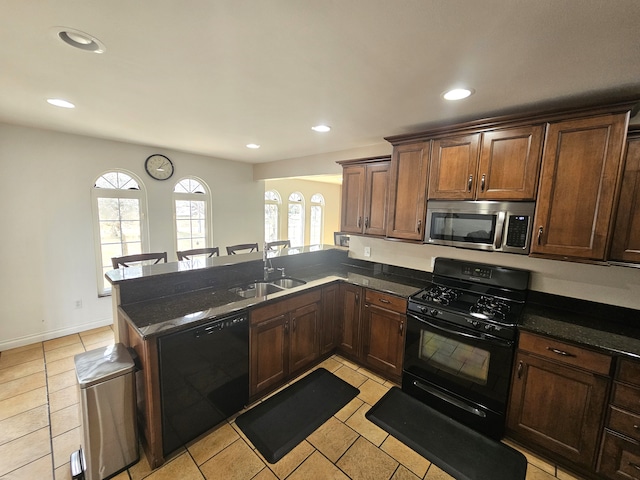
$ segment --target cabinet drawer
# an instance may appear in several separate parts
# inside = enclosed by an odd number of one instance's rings
[[[617,380],[628,383],[633,384],[640,386],[640,363],[633,362],[625,359],[621,359],[619,365],[618,371],[616,377]]]
[[[289,297],[286,297],[281,300],[251,310],[250,315],[250,324],[254,325],[268,319],[270,319],[309,304],[320,302],[322,294],[321,288],[318,288],[308,292]]]
[[[609,420],[606,426],[610,429],[625,435],[639,442],[640,442],[640,416],[617,408],[614,406],[610,406],[610,411]]]
[[[621,407],[632,412],[640,414],[640,388],[633,387],[622,383],[614,382],[614,390],[612,403],[617,406]]]
[[[523,350],[566,364],[604,375],[609,375],[612,359],[610,356],[589,350],[549,338],[536,335],[525,332],[521,332],[519,340],[519,349]]]
[[[406,313],[407,300],[404,298],[373,290],[366,289],[365,294],[365,299],[366,303],[400,313]]]
[[[608,478],[614,480],[626,480],[633,479],[640,480],[640,445],[637,443],[619,436],[605,429],[598,468],[598,472]]]

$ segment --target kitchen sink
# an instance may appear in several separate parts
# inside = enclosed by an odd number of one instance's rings
[[[244,298],[251,298],[260,297],[279,292],[283,290],[295,287],[307,283],[304,281],[287,277],[266,281],[256,281],[246,285],[230,289],[230,291]]]
[[[278,278],[269,282],[279,287],[286,289],[293,288],[304,284],[307,282],[293,278],[286,277],[288,278]]]

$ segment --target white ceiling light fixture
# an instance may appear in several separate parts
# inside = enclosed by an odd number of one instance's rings
[[[63,99],[54,98],[50,98],[46,100],[51,105],[63,108],[72,109],[76,106],[72,103]]]
[[[466,98],[476,92],[472,89],[462,88],[456,88],[446,92],[442,95],[444,99],[453,101],[456,100],[460,100]]]
[[[84,51],[101,54],[105,52],[106,48],[102,42],[93,36],[79,30],[66,27],[54,27],[54,31],[57,37],[68,45]]]
[[[248,143],[250,144],[246,144],[246,147],[250,149],[259,149],[261,145],[253,143]]]
[[[318,125],[311,127],[311,129],[316,132],[325,133],[330,131],[331,129],[331,127],[327,125]]]

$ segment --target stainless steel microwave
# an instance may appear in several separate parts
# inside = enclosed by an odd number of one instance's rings
[[[499,252],[525,254],[529,253],[535,207],[535,202],[462,201],[436,201],[428,201],[425,236],[425,243]]]

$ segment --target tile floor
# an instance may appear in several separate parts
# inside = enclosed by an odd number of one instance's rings
[[[338,356],[333,356],[320,365],[361,390],[358,396],[276,464],[266,462],[239,430],[232,418],[208,432],[171,456],[163,466],[152,472],[142,452],[140,461],[114,478],[120,480],[252,479],[257,480],[296,479],[448,480],[450,476],[367,420],[363,415],[393,384]],[[0,479],[70,480],[69,456],[80,444],[79,409],[75,375],[74,354],[113,344],[113,331],[109,326],[6,351],[0,353]],[[577,479],[571,475],[533,455],[523,451],[529,460],[527,480]]]

